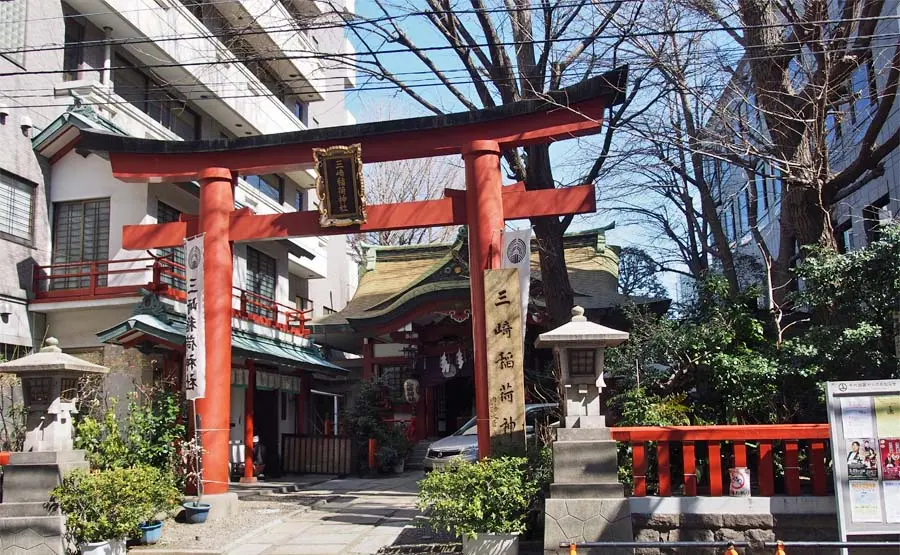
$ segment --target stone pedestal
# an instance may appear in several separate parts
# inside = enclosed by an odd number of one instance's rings
[[[609,428],[597,428],[559,428],[553,447],[554,481],[551,485],[550,497],[546,500],[544,546],[545,555],[568,553],[568,549],[559,549],[559,542],[633,541],[630,505],[624,494],[624,487],[618,480],[618,469],[616,443],[610,437]],[[598,549],[590,550],[579,549],[579,553],[592,553],[608,555],[632,554],[632,549]]]
[[[77,469],[88,470],[89,466],[84,457],[84,451],[10,453],[9,465],[4,467],[3,486],[3,501],[0,505],[0,555],[28,553],[44,555],[64,555],[64,518],[60,513],[52,514],[43,506],[49,499],[50,491],[57,486],[68,472]]]

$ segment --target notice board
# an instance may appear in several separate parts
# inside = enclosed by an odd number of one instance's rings
[[[827,403],[834,468],[835,491],[841,539],[845,540],[850,535],[896,534],[900,526],[900,380],[873,380],[869,381],[843,381],[827,383]]]

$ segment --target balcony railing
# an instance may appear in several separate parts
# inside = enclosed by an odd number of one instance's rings
[[[158,295],[183,302],[186,298],[184,266],[167,258],[147,257],[143,258],[76,262],[33,267],[33,288],[36,302],[73,301],[84,301],[119,298],[138,295],[143,288]],[[309,310],[300,310],[247,290],[235,287],[233,291],[233,316],[248,321],[295,335],[308,336],[310,332],[305,325],[311,315]]]
[[[727,495],[728,486],[727,475],[729,468],[745,467],[750,470],[754,494],[767,497],[779,494],[791,496],[810,495],[827,496],[830,482],[828,475],[830,452],[827,448],[829,429],[828,424],[792,424],[786,425],[709,426],[638,427],[611,428],[612,439],[628,445],[632,464],[633,496],[642,497],[649,493],[664,497],[673,496],[673,489],[686,496],[706,495],[717,496]],[[620,469],[626,466],[620,459]]]

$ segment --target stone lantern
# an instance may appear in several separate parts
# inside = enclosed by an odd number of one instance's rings
[[[0,373],[15,374],[21,379],[26,416],[26,434],[23,451],[10,453],[8,465],[3,468],[3,498],[0,507],[0,540],[6,552],[7,547],[24,552],[63,554],[63,517],[58,513],[49,515],[44,507],[50,492],[70,470],[88,468],[83,451],[73,449],[73,427],[72,416],[75,412],[78,379],[86,374],[105,374],[109,369],[61,352],[56,338],[48,338],[45,346],[38,352],[0,365]]]
[[[607,347],[617,346],[629,338],[629,334],[588,321],[582,307],[577,306],[572,309],[572,318],[570,322],[551,331],[541,334],[536,341],[536,347],[541,348],[553,347],[561,374],[561,381],[564,393],[565,428],[605,428],[605,417],[601,414],[600,403],[600,394],[606,386],[604,379],[604,352]]]
[[[50,337],[39,352],[0,365],[0,373],[16,374],[21,380],[26,414],[26,435],[22,452],[59,452],[72,450],[73,415],[77,412],[75,406],[79,378],[87,374],[105,374],[109,369],[64,353],[59,348],[57,339]]]
[[[553,348],[561,374],[565,422],[563,427],[557,429],[557,437],[553,445],[553,482],[550,487],[550,495],[545,504],[545,524],[544,553],[558,553],[560,542],[633,541],[630,507],[618,478],[617,449],[601,413],[600,394],[606,385],[604,379],[604,356],[606,348],[616,346],[628,339],[630,334],[587,321],[581,306],[572,309],[572,321],[537,337],[536,348]],[[611,554],[630,552],[612,549],[602,551]]]

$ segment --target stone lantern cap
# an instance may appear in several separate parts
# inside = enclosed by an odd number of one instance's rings
[[[109,369],[62,352],[58,345],[58,339],[50,337],[45,340],[45,345],[40,351],[24,357],[0,364],[0,373],[14,374],[23,377],[35,376],[67,372],[68,373],[88,373],[103,374],[108,373]]]
[[[584,314],[584,309],[576,305],[572,310],[572,317],[571,321],[553,330],[540,334],[535,343],[536,347],[541,348],[564,347],[607,347],[616,346],[629,339],[629,333],[604,326],[588,321]]]

